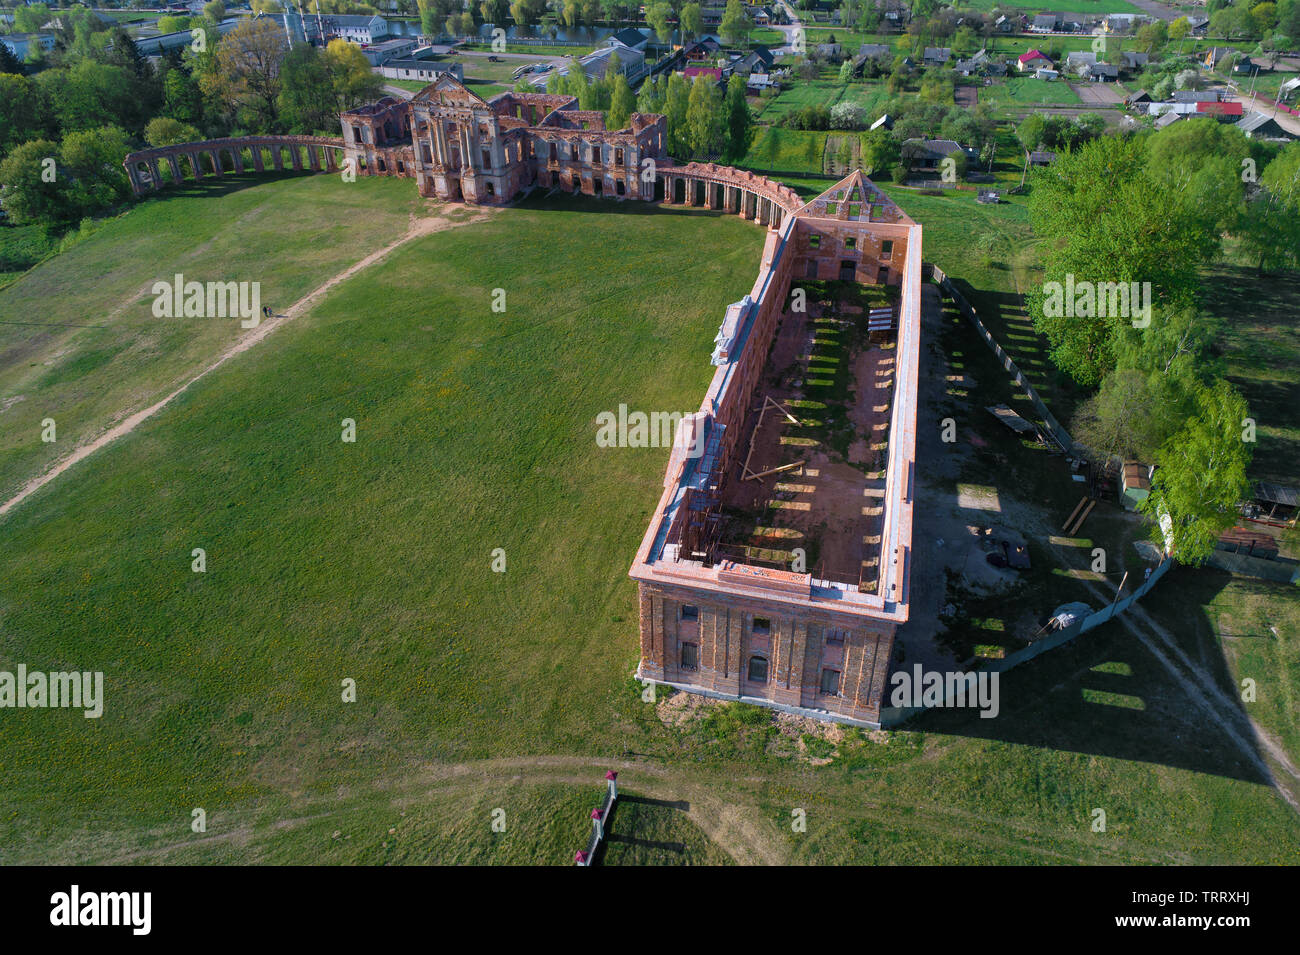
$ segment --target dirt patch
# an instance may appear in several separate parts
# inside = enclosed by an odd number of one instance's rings
[[[774,721],[777,732],[768,746],[768,752],[775,756],[791,758],[815,766],[828,765],[839,755],[839,748],[845,738],[845,728],[841,724],[824,722],[807,717],[776,711]]]
[[[707,710],[707,704],[715,704],[719,702],[696,694],[661,686],[656,686],[656,695],[660,698],[655,707],[656,715],[664,725],[675,728],[688,727],[702,718]]]

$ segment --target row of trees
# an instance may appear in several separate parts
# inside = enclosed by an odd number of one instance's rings
[[[554,95],[569,95],[577,97],[580,109],[605,111],[607,129],[621,129],[627,125],[632,112],[662,114],[667,117],[669,153],[675,157],[685,159],[711,159],[720,157],[733,162],[746,154],[754,136],[754,119],[747,102],[745,80],[736,74],[731,77],[724,92],[710,75],[702,75],[691,81],[679,73],[646,79],[636,97],[632,93],[615,55],[611,60],[604,77],[590,81],[578,60],[572,61],[565,76],[556,71],[548,78],[547,92]],[[516,87],[524,93],[533,90],[525,79]]]
[[[474,35],[483,24],[504,25],[511,22],[519,26],[537,25],[552,7],[560,25],[571,27],[635,21],[642,16],[642,6],[622,0],[557,0],[549,5],[546,0],[472,0],[467,4],[461,0],[419,0],[418,7],[422,31],[429,36],[445,32],[451,35]],[[705,33],[702,3],[679,0],[654,0],[643,7],[645,21],[653,30],[661,43],[669,42],[675,29],[680,29],[686,38],[698,38]],[[740,43],[754,27],[741,0],[727,0],[718,32],[730,42]]]
[[[1075,436],[1096,452],[1152,461],[1159,467],[1147,508],[1154,517],[1167,516],[1180,560],[1196,564],[1211,552],[1218,534],[1234,520],[1236,503],[1244,492],[1251,447],[1245,402],[1222,377],[1213,349],[1218,333],[1217,321],[1199,308],[1203,268],[1221,255],[1224,237],[1231,237],[1264,268],[1295,267],[1300,250],[1300,143],[1278,152],[1208,118],[1188,120],[1155,133],[1101,137],[1065,154],[1035,176],[1030,208],[1036,233],[1046,238],[1042,259],[1044,284],[1028,296],[1036,327],[1047,336],[1055,365],[1077,384],[1098,389],[1075,417]],[[1052,283],[1084,289],[1083,283],[1149,283],[1152,305],[1149,324],[1131,301],[1129,310],[1114,315],[1099,302],[1065,310],[1052,306]]]
[[[130,191],[120,163],[132,149],[245,133],[336,132],[338,112],[378,98],[382,84],[358,46],[336,39],[324,51],[301,43],[289,51],[275,21],[248,19],[222,38],[216,30],[217,17],[225,14],[219,3],[193,25],[195,40],[183,53],[165,58],[155,70],[121,27],[83,33],[71,19],[47,65],[30,76],[17,72],[0,72],[0,182],[4,182],[3,208],[15,222],[38,222],[52,229],[62,228],[124,199]]]

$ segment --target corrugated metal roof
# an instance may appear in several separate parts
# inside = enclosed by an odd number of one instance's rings
[[[1265,482],[1257,482],[1255,488],[1255,495],[1256,499],[1292,507],[1300,506],[1300,490]]]

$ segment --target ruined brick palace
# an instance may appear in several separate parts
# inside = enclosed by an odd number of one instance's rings
[[[202,170],[283,168],[282,152],[289,151],[294,169],[344,166],[359,175],[414,177],[422,196],[480,204],[503,204],[537,187],[611,198],[700,207],[742,217],[768,227],[758,275],[748,294],[727,309],[712,356],[714,375],[698,411],[682,420],[682,435],[698,455],[679,445],[670,453],[663,491],[629,573],[639,586],[640,678],[727,699],[739,699],[826,719],[878,726],[897,628],[908,618],[920,323],[922,229],[867,179],[856,172],[805,204],[790,188],[753,173],[707,163],[676,164],[666,153],[666,118],[635,113],[624,130],[605,130],[602,113],[579,110],[573,97],[506,92],[486,101],[445,75],[407,101],[391,98],[341,114],[341,140],[270,137],[189,144],[127,156],[125,165],[137,192],[161,187],[160,161],[180,180],[176,156],[188,156],[196,179]],[[817,421],[797,419],[790,409],[816,407],[807,388],[833,372],[837,362],[852,373],[854,447],[841,456],[813,437]],[[793,305],[805,282],[823,299],[809,312]],[[839,359],[814,358],[821,342],[851,342]],[[849,309],[847,289],[871,300],[873,315]],[[736,513],[758,517],[742,534],[727,530]],[[771,558],[797,542],[807,561]]]
[[[627,198],[645,198],[643,161],[665,159],[666,117],[633,113],[628,129],[606,131],[602,112],[578,110],[576,97],[535,93],[504,92],[486,102],[451,76],[442,76],[407,101],[390,97],[341,115],[345,159],[362,175],[390,175],[416,178],[421,196],[480,204],[501,204],[538,185]]]

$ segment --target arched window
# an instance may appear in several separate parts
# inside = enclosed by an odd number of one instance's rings
[[[768,659],[760,655],[755,655],[750,657],[748,667],[748,680],[753,683],[766,684],[768,677]]]

